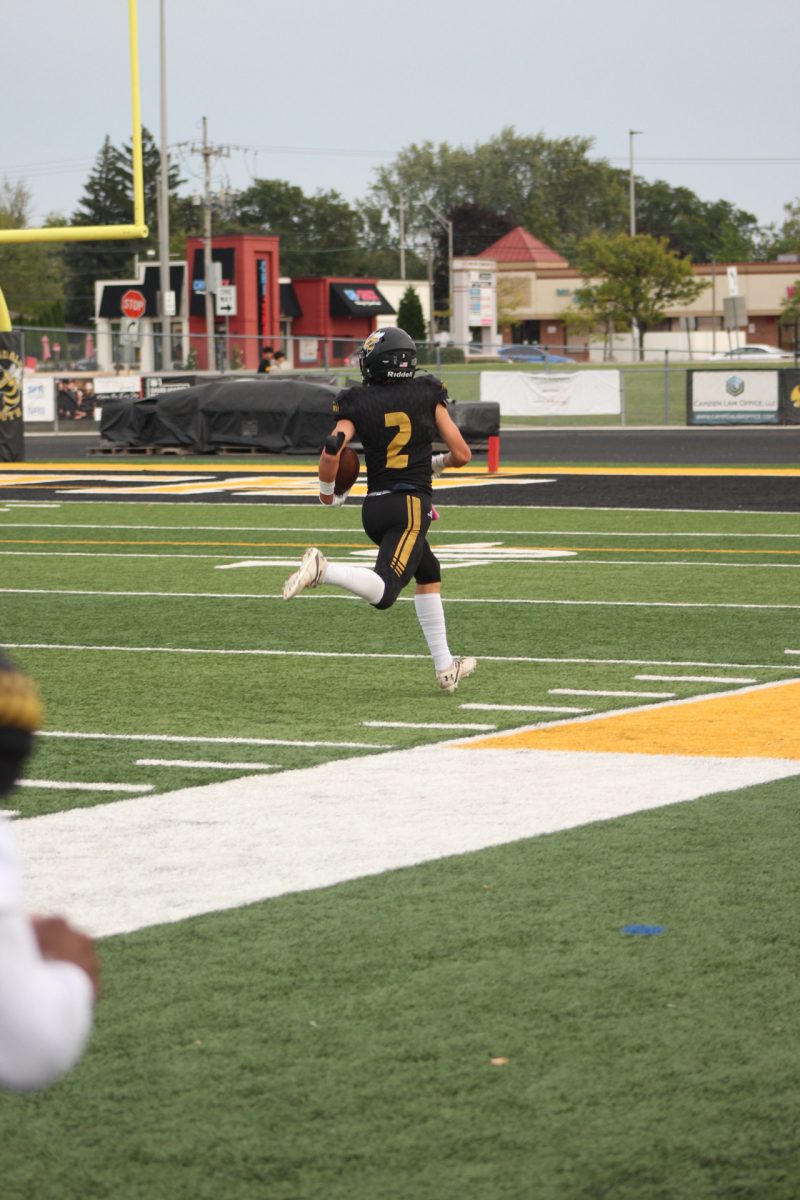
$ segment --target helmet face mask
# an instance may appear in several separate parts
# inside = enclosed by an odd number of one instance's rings
[[[395,327],[390,327],[374,331],[368,336],[363,345],[359,354],[359,364],[363,381],[367,384],[375,382],[408,380],[413,378],[416,371],[416,346],[413,340],[405,331]]]

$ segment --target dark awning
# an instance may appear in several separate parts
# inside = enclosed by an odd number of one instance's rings
[[[149,317],[158,317],[158,294],[160,289],[159,266],[149,264],[145,269],[143,282],[133,281],[123,283],[105,284],[102,291],[98,316],[114,320],[122,317],[121,301],[124,293],[132,289],[139,291],[144,295],[146,306],[144,316]],[[184,264],[170,264],[170,287],[176,294],[176,312],[181,313],[182,293],[184,281]]]
[[[291,282],[287,283],[279,283],[280,291],[280,316],[285,319],[290,319],[302,316],[302,309],[293,286]]]
[[[373,284],[361,283],[330,283],[330,316],[368,316],[388,314],[394,314],[395,310]]]

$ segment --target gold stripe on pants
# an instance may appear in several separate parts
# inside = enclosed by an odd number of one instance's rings
[[[421,528],[421,502],[419,497],[408,494],[407,499],[407,524],[391,562],[391,567],[395,574],[401,577],[406,568]]]

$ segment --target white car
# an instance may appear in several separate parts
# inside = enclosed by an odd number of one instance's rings
[[[790,361],[794,359],[793,353],[768,344],[757,344],[753,343],[740,346],[721,353],[716,353],[709,356],[709,361],[740,361],[749,360],[758,362],[765,361]]]

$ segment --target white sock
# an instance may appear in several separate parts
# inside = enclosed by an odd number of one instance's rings
[[[377,604],[382,599],[385,589],[385,582],[377,573],[370,569],[335,563],[328,561],[321,580],[323,584],[336,586],[363,598],[373,604]]]
[[[415,594],[415,607],[418,619],[428,645],[437,672],[447,669],[451,664],[453,659],[448,646],[444,612],[440,592],[429,592]]]

